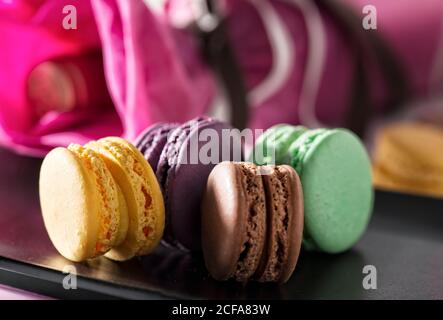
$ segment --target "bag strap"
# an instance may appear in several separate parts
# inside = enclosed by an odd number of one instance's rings
[[[202,44],[203,54],[208,64],[218,76],[226,94],[229,102],[230,112],[230,121],[233,127],[243,130],[248,125],[249,115],[249,111],[247,99],[247,91],[243,77],[228,37],[227,30],[226,21],[219,12],[215,0],[199,0],[204,2],[204,10],[208,10],[201,16],[202,20],[212,20],[213,24],[209,23],[207,27],[197,24],[196,29]]]

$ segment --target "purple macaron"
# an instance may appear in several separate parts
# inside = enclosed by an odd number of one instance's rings
[[[224,161],[235,160],[239,161],[242,159],[233,159],[232,143],[226,151],[222,143],[222,131],[233,129],[230,125],[211,118],[202,117],[187,122],[173,130],[169,136],[161,154],[157,167],[156,174],[164,193],[166,212],[166,226],[163,240],[168,244],[185,250],[196,251],[201,250],[201,218],[200,209],[202,198],[209,174],[217,163]],[[208,132],[217,138],[216,144],[212,150],[218,150],[214,154],[208,153],[208,141],[214,142],[203,135]],[[211,154],[211,161],[204,157]]]
[[[151,126],[141,133],[134,143],[150,164],[156,174],[164,196],[166,211],[166,224],[163,239],[163,244],[179,248],[186,251],[201,251],[201,222],[200,207],[208,176],[217,163],[224,161],[243,161],[243,153],[239,145],[240,152],[233,152],[234,144],[229,143],[229,147],[223,146],[222,137],[223,130],[231,130],[232,126],[220,121],[205,117],[199,117],[181,125],[174,123],[158,123]],[[209,135],[217,137],[214,141],[203,134],[209,134],[205,129],[210,129]],[[212,150],[209,142],[217,143]],[[240,159],[234,159],[235,155]]]
[[[135,145],[140,151],[144,156],[151,166],[155,173],[163,149],[167,141],[168,136],[171,131],[177,128],[180,124],[172,123],[158,123],[149,127],[141,133],[135,141]]]

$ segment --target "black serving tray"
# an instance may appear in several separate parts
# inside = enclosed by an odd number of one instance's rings
[[[251,283],[245,286],[234,282],[216,282],[207,275],[201,255],[191,256],[161,247],[149,256],[123,263],[118,263],[102,258],[82,263],[72,263],[59,255],[50,242],[43,225],[38,200],[38,174],[41,160],[18,156],[0,149],[0,283],[9,285],[57,298],[114,298],[155,299],[181,298],[198,299],[410,299],[414,298],[443,299],[443,200],[377,191],[373,217],[366,233],[351,251],[337,255],[316,254],[303,252],[293,276],[285,285]],[[365,265],[374,265],[377,271],[377,289],[364,290],[362,283],[364,276],[362,272]],[[65,290],[61,284],[65,276],[62,272],[67,265],[75,266],[77,275],[77,290]]]

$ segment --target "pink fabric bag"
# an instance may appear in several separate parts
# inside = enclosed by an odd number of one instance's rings
[[[393,58],[403,72],[401,80],[407,81],[409,98],[417,99],[443,91],[443,0],[420,1],[410,0],[351,0],[333,1],[342,7],[339,11],[347,10],[354,15],[355,21],[352,31],[340,25],[342,21],[326,8],[327,0],[315,1],[293,0],[248,1],[226,0],[224,10],[228,20],[229,34],[249,90],[249,99],[252,110],[251,127],[266,128],[274,124],[283,122],[300,123],[313,127],[320,126],[347,126],[346,120],[354,88],[357,56],[361,56],[368,79],[365,89],[373,102],[371,106],[377,114],[393,107],[388,86],[382,73],[392,65],[382,66],[377,63],[372,45],[367,38],[376,33],[391,50]],[[363,9],[368,4],[377,9],[377,30],[364,30],[362,26]],[[358,52],[351,40],[351,33],[356,33],[363,49]],[[172,0],[181,4],[176,11],[184,11],[183,0]],[[175,14],[182,17],[171,9],[169,15],[173,22]],[[190,16],[195,16],[189,8]]]
[[[205,112],[207,106],[214,91],[215,84],[210,71],[205,66],[198,51],[197,42],[193,35],[175,30],[163,19],[162,15],[155,15],[146,5],[144,1],[110,0],[98,0],[92,2],[100,32],[105,60],[106,74],[111,94],[115,103],[115,107],[121,119],[125,138],[132,139],[148,125],[160,121],[182,122]]]
[[[8,4],[0,2],[0,116],[0,144],[21,153],[39,156],[57,146],[65,146],[71,142],[82,143],[108,135],[120,135],[131,139],[148,125],[157,121],[184,121],[203,113],[213,93],[214,81],[208,69],[204,69],[192,35],[173,31],[158,15],[154,15],[141,0],[96,0],[92,1],[80,0],[66,2],[62,0],[11,0]],[[35,118],[35,106],[27,99],[26,84],[28,77],[36,65],[49,60],[77,57],[103,48],[107,81],[114,105],[79,107],[69,112],[49,111],[41,117]],[[63,7],[68,4],[77,7],[77,30],[66,30],[62,29]],[[93,93],[103,95],[102,91]]]
[[[0,6],[0,143],[19,152],[35,155],[42,155],[53,147],[74,142],[81,143],[107,135],[119,135],[132,139],[146,126],[157,121],[184,121],[200,114],[212,112],[220,94],[211,68],[204,62],[197,39],[187,26],[191,25],[200,17],[194,0],[169,0],[156,11],[146,5],[147,0],[80,0],[68,2],[77,8],[78,30],[61,29],[62,9],[67,3],[61,0],[12,0]],[[358,50],[350,40],[349,32],[325,5],[325,0],[312,1],[298,0],[220,0],[219,4],[227,23],[229,37],[245,81],[251,116],[249,126],[256,128],[266,128],[278,122],[302,123],[309,126],[332,125],[346,125],[350,102],[355,92],[354,87],[357,62],[362,60],[369,85],[366,90],[373,103],[370,107],[377,113],[391,108],[390,92],[381,67],[370,45],[364,42]],[[362,8],[369,3],[377,8],[378,30],[363,31],[361,25],[350,32],[360,31],[360,35],[377,32],[392,50],[395,60],[400,66],[409,85],[408,91],[415,99],[443,89],[443,0],[418,1],[414,0],[341,0],[339,4],[352,9],[357,20],[363,19]],[[107,84],[113,103],[96,108],[77,108],[69,112],[49,112],[38,118],[25,93],[26,81],[33,68],[41,62],[61,57],[80,56],[96,50],[102,50]]]
[[[34,155],[43,153],[53,146],[65,143],[68,139],[79,140],[82,135],[82,129],[70,129],[71,125],[75,124],[76,114],[59,114],[49,113],[43,118],[36,120],[34,116],[34,107],[27,102],[26,87],[27,78],[32,69],[40,63],[58,57],[65,56],[78,55],[91,50],[100,50],[100,41],[97,33],[92,11],[87,1],[77,0],[71,2],[83,14],[79,16],[78,22],[87,32],[72,32],[61,28],[61,15],[65,1],[58,0],[46,1],[32,0],[34,1],[13,0],[0,2],[0,132],[0,143],[19,152]]]

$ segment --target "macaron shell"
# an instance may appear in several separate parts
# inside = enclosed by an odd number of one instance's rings
[[[408,176],[417,172],[422,168],[426,168],[426,171],[430,171],[435,174],[440,174],[443,170],[443,133],[443,129],[429,124],[413,123],[400,123],[383,128],[377,137],[375,152],[374,153],[374,162],[382,165],[397,175],[404,175]]]
[[[157,134],[166,124],[167,123],[156,123],[148,127],[139,134],[135,140],[134,144],[139,150],[143,155],[145,151],[151,147],[152,142]]]
[[[152,236],[148,237],[150,241],[146,242],[144,246],[137,255],[143,255],[152,252],[159,244],[164,232],[165,224],[165,209],[163,197],[159,183],[152,167],[145,160],[137,148],[125,140],[118,138],[108,138],[111,140],[125,144],[131,151],[136,160],[136,162],[140,164],[143,171],[138,173],[143,176],[143,182],[148,186],[147,190],[151,200],[151,206],[149,210],[150,219],[154,222],[154,227],[151,231]],[[144,193],[145,197],[148,196],[142,187],[142,193]]]
[[[393,190],[414,194],[419,194],[427,196],[443,197],[443,179],[439,175],[427,176],[420,176],[417,172],[414,176],[398,175],[378,164],[373,164],[373,178],[374,184],[378,189]]]
[[[93,143],[87,144],[101,154],[113,176],[119,185],[126,201],[129,219],[128,230],[126,238],[120,246],[114,248],[105,255],[109,258],[120,261],[127,260],[136,255],[146,254],[155,248],[159,241],[163,232],[164,220],[164,206],[159,187],[151,168],[143,157],[137,150],[124,140],[119,138],[106,138]],[[150,207],[149,214],[145,217],[145,205],[149,202]],[[144,227],[149,233],[148,239],[144,233]],[[146,189],[146,194],[142,191]]]
[[[198,128],[193,128],[190,132],[186,139],[181,145],[178,155],[178,160],[174,170],[174,179],[169,182],[169,203],[171,210],[174,214],[171,218],[171,224],[172,232],[176,240],[185,247],[193,251],[201,251],[201,225],[200,206],[209,174],[218,163],[229,159],[218,158],[216,163],[212,163],[204,164],[200,163],[194,164],[183,164],[182,160],[186,158],[191,149],[191,141],[195,140],[199,131],[210,128],[216,131],[221,138],[222,129],[232,129],[228,124],[218,122],[209,122],[200,124]],[[205,142],[198,141],[198,150],[200,151]],[[222,145],[220,142],[219,149],[219,155],[222,155]]]
[[[166,227],[164,240],[168,243],[185,250],[197,251],[201,250],[201,224],[200,207],[208,176],[216,164],[225,160],[220,156],[217,163],[202,164],[199,159],[193,159],[194,155],[192,143],[197,141],[196,146],[199,155],[202,147],[208,142],[199,140],[197,135],[203,130],[208,129],[214,130],[220,138],[223,129],[231,129],[230,125],[208,118],[199,118],[184,124],[172,132],[162,154],[157,171],[157,176],[165,194],[166,210]],[[222,146],[220,142],[218,155],[222,155]],[[192,162],[197,160],[197,163]]]
[[[287,198],[288,206],[288,211],[293,213],[289,215],[287,233],[289,250],[287,259],[282,268],[280,279],[278,280],[280,283],[284,283],[288,281],[295,269],[299,256],[301,250],[304,225],[304,196],[301,182],[299,176],[293,168],[288,166],[281,166],[283,170],[287,170],[288,174],[288,179],[282,183],[287,187],[288,200]]]
[[[284,164],[288,162],[287,154],[289,146],[302,134],[308,130],[302,126],[294,126],[286,124],[278,124],[265,131],[256,141],[254,148],[249,157],[249,161],[253,162],[258,165],[275,164]]]
[[[247,217],[246,213],[248,209],[246,203],[246,195],[242,188],[241,181],[237,179],[237,172],[234,166],[227,162],[223,162],[215,167],[209,176],[206,190],[202,203],[202,245],[206,267],[214,279],[219,280],[227,280],[234,274],[241,251],[244,240],[243,236]]]
[[[190,130],[190,126],[185,124],[173,130],[168,138],[167,142],[164,147],[159,160],[156,172],[156,176],[163,191],[165,206],[165,229],[163,238],[165,246],[177,247],[187,251],[187,248],[183,247],[174,237],[171,225],[171,220],[172,211],[170,207],[170,201],[169,196],[171,192],[169,185],[175,178],[175,165],[177,164],[178,160],[177,160],[180,148],[184,141],[185,141]]]
[[[178,127],[178,124],[172,123],[158,123],[151,126],[141,133],[137,139],[135,145],[143,155],[152,167],[154,171],[156,171],[161,154],[164,147],[167,141],[168,136],[170,132]]]
[[[264,192],[261,176],[256,175],[254,164],[223,162],[215,167],[210,174],[202,204],[202,244],[206,266],[212,276],[218,280],[226,280],[234,276],[238,281],[247,281],[254,273],[259,263],[263,249],[266,227],[266,218]]]
[[[120,226],[121,214],[119,210],[118,187],[113,178],[105,163],[95,151],[87,147],[76,144],[72,144],[68,146],[68,150],[75,154],[77,158],[82,162],[84,168],[88,170],[89,174],[88,176],[94,184],[97,197],[96,199],[99,209],[98,213],[99,225],[97,242],[96,243],[94,256],[102,254],[108,251],[111,247],[115,245],[118,235]]]
[[[309,250],[318,250],[330,253],[338,253],[346,250],[356,243],[366,228],[370,218],[373,204],[373,192],[371,178],[370,162],[365,149],[358,138],[352,133],[343,129],[330,130],[325,135],[311,143],[306,153],[302,158],[302,169],[300,175],[304,191],[305,223],[303,246]]]
[[[263,282],[275,282],[284,283],[289,279],[295,268],[301,248],[304,218],[303,205],[303,194],[300,180],[296,172],[292,167],[285,165],[270,167],[270,173],[262,176],[266,195],[267,221],[267,237],[266,246],[260,264],[255,275],[257,280]]]
[[[443,195],[443,131],[441,128],[428,124],[404,122],[390,125],[382,129],[377,136],[373,158],[374,165],[373,169],[374,185],[380,188],[440,197]]]
[[[137,235],[141,226],[140,227],[141,214],[135,192],[137,191],[132,184],[129,176],[116,160],[113,160],[112,155],[105,155],[106,162],[115,179],[119,185],[124,196],[128,212],[128,226],[126,238],[124,240],[120,245],[110,250],[105,256],[113,260],[120,261],[128,260],[135,256],[140,247],[140,241]]]
[[[63,256],[72,261],[83,261],[94,255],[98,232],[99,224],[97,201],[97,196],[94,183],[90,178],[91,174],[82,164],[72,152],[64,148],[55,148],[45,158],[41,166],[39,187],[41,208],[46,229],[52,242],[56,248]]]
[[[289,146],[288,153],[289,164],[300,174],[301,174],[303,167],[303,163],[304,159],[307,155],[312,146],[322,140],[323,137],[331,134],[333,131],[322,128],[307,131],[304,133]]]

